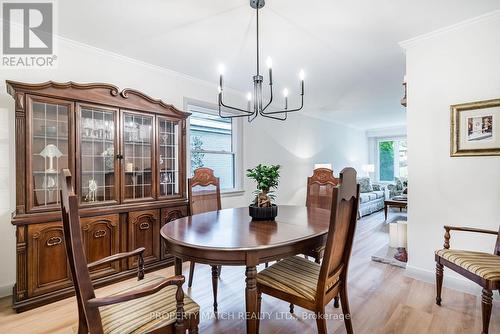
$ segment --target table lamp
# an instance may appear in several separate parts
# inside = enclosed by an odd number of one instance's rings
[[[375,170],[375,166],[372,164],[367,164],[362,166],[362,170],[366,173],[367,176],[370,176],[370,173],[373,173]]]
[[[45,171],[48,172],[57,172],[53,167],[53,159],[54,157],[58,158],[62,156],[63,154],[55,145],[51,144],[48,144],[40,153],[40,155],[45,158],[49,158],[49,168]]]

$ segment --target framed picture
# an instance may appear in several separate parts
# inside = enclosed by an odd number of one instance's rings
[[[451,107],[451,157],[462,156],[487,156],[500,155],[500,99],[453,105]]]

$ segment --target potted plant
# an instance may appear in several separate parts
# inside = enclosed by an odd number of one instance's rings
[[[255,198],[249,207],[249,213],[252,218],[256,220],[273,220],[277,215],[277,206],[271,202],[276,198],[272,190],[278,186],[280,165],[274,165],[268,166],[260,164],[252,169],[247,169],[247,176],[257,182],[257,189],[255,192]]]

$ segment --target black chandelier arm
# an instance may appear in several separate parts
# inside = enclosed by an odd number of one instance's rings
[[[270,99],[269,101],[262,110],[261,112],[265,111],[273,101],[273,87],[272,83],[269,84],[270,88]]]
[[[220,95],[219,98],[219,116],[223,118],[242,117],[251,115],[255,112],[253,112],[246,110],[240,108],[234,107],[224,104],[222,97],[222,95]],[[232,110],[244,113],[244,115],[224,116],[222,116],[222,113],[221,106]]]
[[[254,112],[255,113],[251,116],[248,116],[248,123],[251,123],[258,115],[258,113]]]
[[[284,117],[270,116],[269,113],[265,113],[261,112],[260,113],[263,117],[277,120],[284,121],[286,120],[288,115],[287,112],[283,112],[283,111],[280,113],[284,113]]]
[[[260,112],[263,116],[276,114],[280,114],[294,112],[299,111],[303,108],[304,104],[304,97],[305,96],[301,95],[301,103],[300,107],[293,109],[288,110],[288,109],[278,111],[270,112],[266,112],[262,111]]]

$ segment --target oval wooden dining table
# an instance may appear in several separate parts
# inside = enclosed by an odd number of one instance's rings
[[[256,265],[303,253],[325,244],[329,225],[330,214],[328,210],[298,206],[280,206],[278,208],[278,215],[274,221],[253,221],[249,214],[249,207],[227,209],[190,216],[171,221],[161,228],[161,235],[165,239],[168,252],[175,257],[175,275],[182,275],[182,261],[191,261],[212,265],[212,273],[217,272],[217,265],[246,266],[246,287],[245,291],[246,307],[246,319],[247,333],[257,333],[257,311]]]

